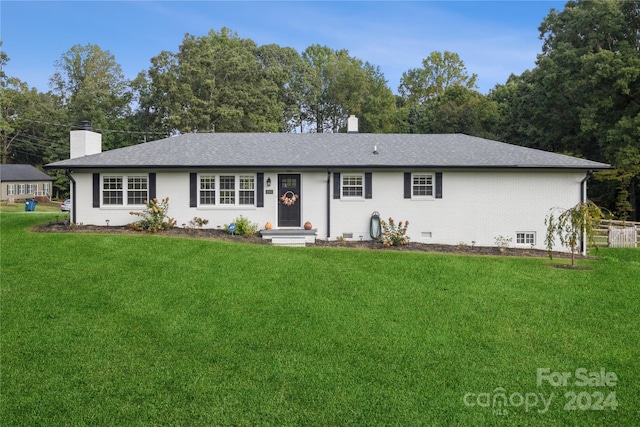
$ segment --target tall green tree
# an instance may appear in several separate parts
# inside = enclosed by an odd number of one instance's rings
[[[150,137],[155,130],[170,135],[180,124],[177,116],[180,112],[183,94],[178,89],[179,85],[178,72],[178,62],[176,56],[168,51],[163,51],[151,59],[151,66],[148,70],[140,72],[136,78],[131,83],[134,96],[133,100],[137,102],[137,108],[132,119],[144,133],[144,137]]]
[[[474,136],[493,139],[497,137],[494,132],[497,128],[501,118],[497,102],[490,99],[478,92],[459,85],[455,85],[447,88],[440,94],[421,105],[410,107],[408,120],[410,133],[462,133]]]
[[[187,132],[276,132],[282,130],[285,120],[283,112],[287,94],[281,91],[288,79],[286,67],[281,65],[288,60],[294,60],[289,52],[277,52],[276,48],[260,50],[253,40],[240,38],[236,33],[224,28],[219,32],[211,30],[205,37],[186,35],[177,53],[163,52],[152,59],[152,67],[135,80],[140,94],[140,108],[155,125],[170,131]],[[279,66],[281,73],[275,71]]]
[[[59,121],[65,121],[59,98],[50,93],[40,93],[34,88],[29,88],[28,84],[15,77],[8,76],[0,70],[0,137],[1,159],[2,163],[22,163],[36,165],[41,165],[46,152],[51,150],[52,144],[57,150],[64,149],[64,143],[57,140],[59,135],[56,128],[52,125]],[[0,65],[2,69],[9,60],[8,55],[4,52],[0,52]]]
[[[443,52],[431,52],[427,58],[423,59],[421,68],[410,69],[403,73],[398,90],[399,94],[411,105],[421,105],[436,96],[443,93],[448,87],[455,86],[461,86],[471,89],[477,88],[476,82],[477,78],[476,74],[469,75],[465,65],[457,53],[447,51]]]
[[[258,60],[265,73],[265,77],[277,86],[277,93],[279,130],[283,132],[290,132],[301,126],[302,120],[301,108],[302,98],[308,80],[311,74],[309,66],[303,61],[301,56],[295,49],[288,47],[281,47],[274,44],[259,46],[257,53]]]
[[[112,132],[108,134],[107,130],[126,130],[126,119],[130,114],[130,105],[131,99],[130,82],[124,77],[121,67],[110,52],[103,50],[98,45],[89,44],[74,46],[62,55],[55,63],[56,72],[49,80],[54,94],[60,97],[67,112],[70,123],[77,125],[84,121],[90,121],[93,127],[103,130],[103,145],[109,149],[131,144],[122,139],[125,133]]]
[[[302,119],[308,130],[318,132],[339,132],[345,130],[348,117],[352,114],[361,117],[360,130],[366,132],[380,132],[391,131],[395,125],[395,100],[379,68],[350,56],[347,50],[334,50],[325,46],[311,45],[302,54],[303,61],[308,65],[310,74],[302,93],[301,113]]]

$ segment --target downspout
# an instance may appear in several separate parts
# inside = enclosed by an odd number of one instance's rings
[[[71,183],[71,197],[72,201],[71,205],[71,223],[75,224],[76,222],[76,182],[74,178],[72,177],[71,173],[72,172],[68,169],[65,170],[65,175],[70,179]]]
[[[588,170],[585,178],[581,181],[580,186],[580,204],[587,202],[587,182],[589,178],[593,175],[593,170]],[[587,254],[587,247],[585,239],[584,231],[583,229],[581,244],[581,254],[585,257]]]
[[[331,208],[330,210],[331,204],[331,170],[329,167],[327,170],[327,240],[331,239],[330,238],[331,212]]]

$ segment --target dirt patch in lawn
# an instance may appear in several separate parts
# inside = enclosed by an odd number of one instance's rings
[[[319,239],[313,244],[307,244],[307,247],[337,247],[357,249],[393,251],[411,251],[498,256],[539,257],[548,257],[547,251],[534,249],[512,248],[505,248],[501,250],[496,247],[472,246],[462,244],[458,245],[427,244],[423,243],[411,242],[407,245],[388,247],[377,241],[346,241],[338,240],[328,241]],[[252,236],[243,236],[231,235],[220,229],[191,229],[178,227],[156,233],[163,236],[230,241],[241,243],[260,244],[270,244],[269,240],[262,239],[259,233]],[[35,226],[32,230],[36,232],[69,233],[84,233],[137,234],[145,234],[145,232],[135,231],[127,227],[119,226],[71,225],[63,222],[49,221],[51,222]],[[554,251],[553,258],[570,258],[569,254]]]
[[[587,266],[583,266],[567,264],[548,264],[549,267],[572,270],[584,270],[582,271],[592,270],[592,268]]]

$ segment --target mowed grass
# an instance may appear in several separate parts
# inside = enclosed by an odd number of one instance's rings
[[[640,250],[600,250],[598,261],[580,261],[592,271],[572,271],[547,267],[549,260],[320,248],[289,248],[164,237],[159,235],[53,234],[27,232],[28,227],[47,219],[43,216],[1,214],[0,219],[1,246],[0,343],[1,425],[212,425],[282,426],[547,425],[637,425],[640,421]],[[618,408],[592,409],[582,394],[581,409],[565,410],[569,393],[615,393]],[[614,386],[577,386],[573,374],[577,368],[615,373],[618,379]],[[573,373],[566,386],[536,385],[537,368]],[[553,399],[545,412],[542,402],[528,408],[517,399],[530,393]],[[513,397],[510,406],[493,405],[493,397],[500,392]],[[475,398],[482,393],[490,393],[491,406],[481,406]]]
[[[43,213],[45,212],[50,213],[57,212],[60,216],[60,221],[64,218],[68,218],[70,213],[66,212],[61,212],[60,208],[61,202],[51,201],[53,202],[38,202],[36,206],[34,211],[25,212],[25,202],[16,202],[10,205],[5,202],[0,203],[0,212],[23,213],[27,215],[34,215],[37,213]]]

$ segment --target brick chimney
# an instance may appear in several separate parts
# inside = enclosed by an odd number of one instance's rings
[[[358,119],[355,115],[350,115],[348,119],[347,126],[347,133],[358,133],[359,130]]]
[[[83,121],[78,130],[72,130],[70,133],[70,159],[100,153],[102,150],[101,134],[92,131],[91,126],[88,121]]]

